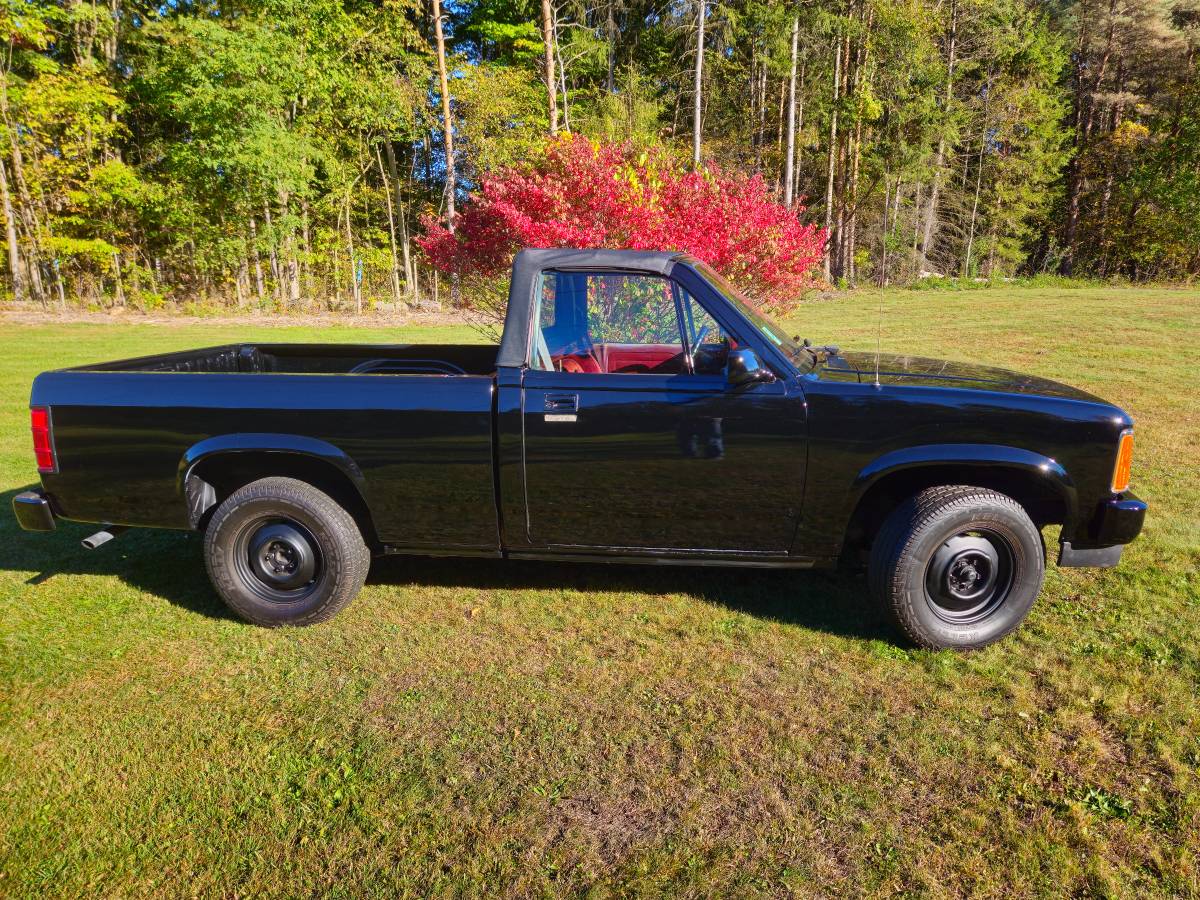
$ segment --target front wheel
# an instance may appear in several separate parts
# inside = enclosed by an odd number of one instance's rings
[[[869,568],[869,587],[903,633],[916,645],[932,649],[976,649],[987,645],[1011,633],[1024,619],[1040,591],[1044,575],[1044,550],[1040,533],[1023,508],[1014,499],[992,490],[968,486],[942,486],[927,489],[901,504],[885,522],[872,546]]]
[[[230,609],[246,620],[263,626],[306,625],[328,620],[352,601],[364,583],[370,564],[370,556],[354,517],[327,495],[303,481],[274,476],[253,482],[232,493],[216,510],[205,532],[205,560],[212,583]]]

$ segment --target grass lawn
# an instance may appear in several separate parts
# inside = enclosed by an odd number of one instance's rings
[[[232,340],[473,340],[470,329],[282,329],[203,325],[18,324],[0,319],[0,630],[0,895],[558,894],[817,895],[908,892],[926,895],[1200,895],[1200,349],[1200,295],[1181,291],[998,289],[960,293],[888,293],[882,348],[999,364],[1077,384],[1127,408],[1138,422],[1133,489],[1152,504],[1146,530],[1117,570],[1049,570],[1045,591],[1020,633],[970,656],[902,649],[868,601],[862,576],[392,559],[377,564],[359,600],[331,624],[300,630],[264,631],[228,618],[209,590],[195,535],[134,531],[94,554],[77,548],[87,526],[64,525],[53,537],[19,533],[6,507],[13,492],[34,481],[26,407],[31,377],[46,368]],[[874,349],[877,297],[865,295],[807,305],[789,325],[816,342]]]

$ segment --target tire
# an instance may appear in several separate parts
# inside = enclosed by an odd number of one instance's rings
[[[989,489],[960,485],[932,487],[903,502],[886,520],[872,545],[868,574],[869,588],[903,634],[914,644],[922,648],[967,650],[981,648],[1010,634],[1024,620],[1042,587],[1046,555],[1040,533],[1023,508],[1013,498]]]
[[[215,511],[204,533],[205,562],[214,588],[233,612],[245,620],[266,627],[310,625],[330,619],[350,603],[362,587],[370,567],[370,555],[354,517],[325,493],[302,481],[279,476],[257,480],[233,492]]]

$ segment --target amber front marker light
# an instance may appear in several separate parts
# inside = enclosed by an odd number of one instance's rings
[[[1113,474],[1111,488],[1114,493],[1121,493],[1128,489],[1130,483],[1133,446],[1133,433],[1125,430],[1120,437],[1117,456]]]

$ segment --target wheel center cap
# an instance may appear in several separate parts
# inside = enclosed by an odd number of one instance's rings
[[[250,540],[250,564],[253,575],[270,588],[281,590],[294,590],[308,584],[316,574],[316,554],[307,533],[291,523],[272,523],[259,529]]]
[[[263,559],[276,573],[289,572],[296,568],[296,554],[294,549],[287,545],[279,542],[271,542]]]
[[[974,584],[979,578],[979,574],[974,565],[968,562],[960,562],[956,567],[954,572],[955,580],[964,585],[969,586]]]

